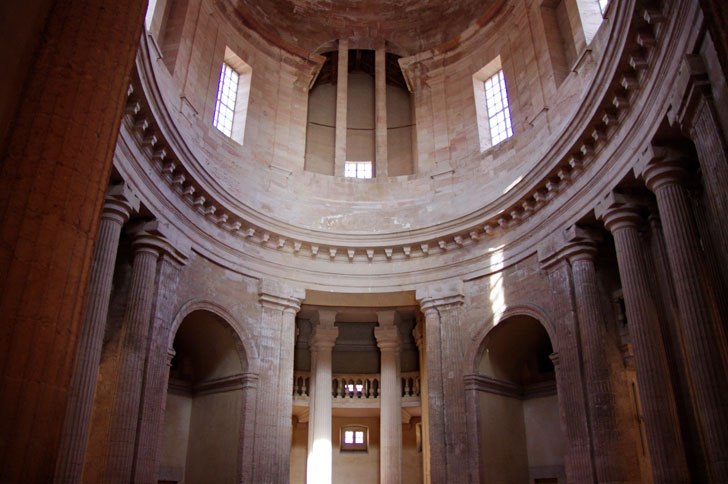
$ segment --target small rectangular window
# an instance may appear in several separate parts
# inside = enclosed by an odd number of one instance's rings
[[[491,145],[495,145],[512,136],[513,135],[509,105],[504,75],[502,69],[485,81],[484,85],[489,124],[491,139]]]
[[[368,451],[368,428],[360,425],[346,425],[341,428],[341,451]]]
[[[232,67],[226,63],[223,63],[220,74],[215,110],[213,120],[213,125],[228,137],[232,136],[233,125],[239,78],[238,73],[234,71]]]
[[[346,161],[345,166],[345,177],[358,178],[372,178],[372,161]]]

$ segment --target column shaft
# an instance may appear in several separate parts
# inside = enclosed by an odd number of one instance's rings
[[[274,284],[268,281],[261,281],[259,300],[261,307],[261,319],[259,327],[259,359],[261,370],[259,385],[255,427],[256,442],[253,450],[254,454],[253,482],[257,484],[276,484],[287,481],[289,477],[290,444],[292,425],[293,357],[295,342],[295,315],[304,296],[302,290]]]
[[[693,382],[693,389],[707,455],[709,467],[716,482],[728,482],[728,411],[726,405],[728,401],[728,372],[725,359],[726,351],[725,335],[719,322],[720,318],[713,297],[712,289],[703,260],[701,247],[684,188],[677,183],[667,182],[654,187],[663,224],[665,241],[673,276],[680,313],[689,372]]]
[[[446,471],[444,407],[441,345],[440,338],[440,319],[438,311],[434,308],[422,308],[425,315],[425,334],[424,338],[425,346],[426,390],[426,420],[423,424],[427,426],[427,436],[426,443],[429,448],[429,482],[435,484],[446,483]]]
[[[613,229],[619,269],[623,290],[628,323],[635,356],[635,364],[645,418],[647,440],[655,483],[676,483],[689,481],[673,390],[669,373],[668,364],[655,305],[650,289],[650,283],[638,232],[634,226],[625,225]]]
[[[398,329],[391,319],[387,326],[380,313],[379,318],[380,326],[374,329],[381,355],[381,385],[380,408],[380,484],[397,484],[401,483],[402,449],[401,383],[400,378],[400,356],[399,351],[400,339]]]
[[[315,381],[311,397],[314,402],[313,410],[314,414],[309,427],[312,447],[309,452],[309,457],[307,467],[307,483],[331,484],[332,480],[332,359],[332,351],[336,337],[338,333],[338,328],[330,327],[325,328],[317,327],[314,331],[311,344],[312,358],[312,373],[315,373]]]
[[[464,301],[462,281],[451,281],[450,282],[419,289],[416,294],[425,316],[426,370],[428,401],[428,410],[430,450],[430,479],[432,483],[471,482],[472,476],[469,467],[466,449],[467,436],[462,340],[463,334],[460,323],[460,307]]]
[[[129,203],[108,198],[101,219],[98,237],[94,250],[93,264],[74,370],[59,454],[54,477],[55,483],[80,483],[89,428],[95,388],[107,316],[114,269],[121,228],[128,218],[132,208]]]
[[[605,346],[609,340],[601,306],[594,262],[591,254],[585,253],[571,259],[572,272],[574,280],[575,298],[579,317],[583,359],[593,446],[594,460],[597,482],[602,483],[610,483],[625,482],[629,474],[627,456],[623,455],[620,449],[620,434],[617,421],[617,411]]]
[[[380,40],[377,44],[375,54],[375,94],[376,126],[375,141],[376,149],[376,177],[384,177],[388,176],[388,161],[387,118],[386,81],[386,53],[384,40]]]
[[[92,257],[105,190],[107,186],[131,68],[137,51],[147,1],[135,0],[123,4],[115,0],[70,0],[38,4],[40,17],[48,19],[38,32],[43,36],[27,65],[13,71],[24,81],[23,96],[17,106],[10,130],[3,130],[4,142],[0,163],[0,240],[0,312],[4,324],[0,343],[0,482],[52,482],[57,461],[90,274]]]
[[[142,387],[143,374],[146,357],[147,339],[151,318],[151,312],[154,299],[157,262],[159,253],[157,249],[143,245],[135,248],[130,287],[124,318],[119,353],[118,374],[112,407],[109,453],[105,482],[110,483],[129,483],[132,479],[132,471]]]
[[[336,104],[335,147],[335,168],[334,172],[335,176],[344,176],[344,171],[347,152],[347,111],[348,89],[348,39],[340,39],[338,45],[337,87]]]
[[[591,440],[589,429],[587,404],[581,367],[581,357],[576,305],[573,292],[573,279],[568,263],[562,259],[557,265],[549,269],[548,274],[551,294],[555,301],[559,301],[560,312],[556,312],[555,319],[560,322],[558,329],[559,352],[554,362],[555,366],[560,415],[565,438],[565,469],[567,477],[570,481],[582,483],[595,483],[594,464],[590,446]]]
[[[156,286],[154,312],[151,319],[151,330],[147,344],[146,365],[144,371],[143,387],[140,404],[140,411],[133,468],[134,474],[133,483],[138,484],[156,484],[164,425],[164,417],[171,359],[169,352],[168,343],[171,339],[174,305],[176,301],[176,294],[180,273],[180,265],[164,253],[158,263],[158,280]]]

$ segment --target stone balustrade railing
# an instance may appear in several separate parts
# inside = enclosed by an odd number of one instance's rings
[[[380,374],[332,374],[332,397],[333,401],[360,400],[378,400],[380,396]],[[419,372],[403,372],[401,376],[401,388],[403,401],[414,400],[420,400],[420,377]],[[310,372],[295,371],[294,376],[293,393],[294,399],[308,400],[310,386]]]

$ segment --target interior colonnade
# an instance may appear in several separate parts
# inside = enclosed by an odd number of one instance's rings
[[[719,0],[551,0],[371,1],[213,0],[34,0],[0,6],[0,23],[14,48],[0,51],[8,72],[0,88],[0,483],[99,483],[409,484],[728,483],[728,225],[728,15]],[[372,163],[372,180],[347,176],[346,163]],[[218,123],[223,102],[230,102],[228,133]],[[222,82],[235,71],[240,80],[233,89]]]

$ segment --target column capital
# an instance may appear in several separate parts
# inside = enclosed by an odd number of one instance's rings
[[[332,310],[328,310],[320,309],[317,311],[318,319],[318,327],[334,327],[335,321],[338,311]]]
[[[394,326],[396,323],[397,315],[395,310],[387,310],[383,311],[378,311],[376,312],[378,320],[378,323],[380,327]]]
[[[685,155],[680,151],[672,147],[666,146],[656,146],[651,144],[644,150],[634,168],[634,173],[637,178],[642,178],[649,190],[654,192],[664,186],[677,184],[682,185],[687,177],[687,172],[685,168]]]
[[[687,130],[691,128],[702,101],[712,99],[712,93],[708,74],[702,56],[694,54],[686,54],[682,61],[670,102],[671,106],[667,113],[668,122],[672,125],[678,124],[682,125],[682,129]]]
[[[582,259],[592,260],[597,252],[598,245],[602,240],[602,234],[596,230],[574,224],[561,230],[557,231],[539,245],[537,250],[538,254],[538,258],[542,269],[547,269],[553,266],[562,260],[567,260],[571,262]]]
[[[334,346],[339,333],[339,328],[332,326],[324,326],[320,325],[315,326],[312,332],[310,343],[310,348],[313,350],[331,350]]]
[[[102,213],[102,218],[115,221],[122,225],[129,220],[131,213],[135,212],[139,210],[140,202],[138,198],[126,183],[122,183],[109,186],[107,190]]]
[[[377,344],[381,351],[398,351],[401,343],[401,338],[397,326],[376,327],[374,328],[374,332]]]
[[[631,227],[636,229],[643,221],[642,213],[646,204],[641,199],[615,192],[610,192],[603,200],[598,203],[594,210],[596,218],[603,221],[607,230],[613,233],[618,230]]]
[[[265,279],[260,281],[259,285],[258,296],[259,303],[265,307],[282,311],[295,313],[299,311],[301,302],[305,299],[305,290],[299,287],[292,286],[275,281]]]
[[[434,285],[422,287],[416,290],[416,299],[419,303],[422,311],[426,313],[432,310],[450,309],[461,306],[464,302],[464,295],[463,282],[460,280],[453,280]]]
[[[166,255],[174,262],[181,266],[185,265],[188,258],[186,254],[176,248],[176,245],[166,235],[172,231],[169,226],[157,220],[141,221],[132,225],[127,229],[127,233],[133,238],[132,243],[132,247],[134,251],[144,251],[156,254],[158,256]]]

